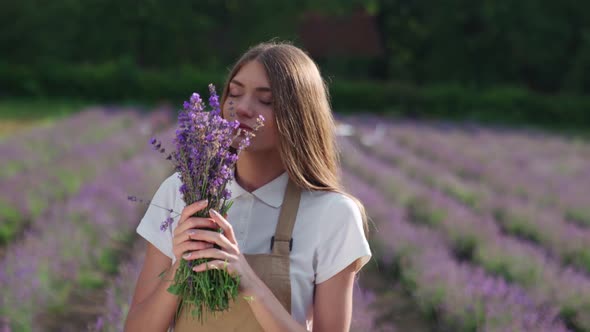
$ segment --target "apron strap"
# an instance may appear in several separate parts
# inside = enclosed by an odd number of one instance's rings
[[[271,250],[273,254],[285,256],[289,256],[293,244],[292,233],[296,219],[300,201],[301,191],[291,179],[289,178],[285,192],[275,233],[271,240]]]

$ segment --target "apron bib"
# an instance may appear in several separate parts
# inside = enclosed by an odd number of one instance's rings
[[[291,312],[290,260],[289,256],[292,245],[292,232],[295,222],[300,200],[300,191],[289,178],[275,233],[271,241],[271,254],[262,254],[244,255],[248,263],[259,277],[273,293],[287,311]],[[213,315],[205,315],[203,325],[197,319],[190,316],[190,305],[184,308],[174,326],[174,332],[215,332],[236,331],[253,332],[263,331],[251,310],[249,303],[239,294],[235,302],[231,303],[228,311],[220,312]]]

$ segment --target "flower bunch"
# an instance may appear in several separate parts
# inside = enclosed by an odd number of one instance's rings
[[[178,117],[178,125],[174,141],[176,149],[165,158],[172,162],[182,181],[180,192],[187,206],[201,200],[208,200],[208,207],[198,212],[193,216],[208,218],[208,209],[213,209],[225,216],[231,205],[231,193],[227,185],[233,178],[233,172],[239,153],[247,147],[255,133],[263,124],[264,118],[260,116],[253,131],[241,131],[238,121],[228,121],[222,118],[219,100],[214,86],[210,84],[209,111],[198,93],[193,93],[189,101],[185,101]],[[167,289],[170,293],[180,296],[181,300],[177,309],[177,318],[187,304],[193,316],[203,322],[203,314],[227,310],[231,301],[235,300],[238,293],[239,277],[230,275],[226,270],[208,270],[197,274],[192,268],[207,261],[207,259],[190,260],[182,260],[175,275],[173,284]],[[162,222],[160,229],[165,232],[169,228],[174,220],[171,216],[174,211],[170,209],[170,216]],[[150,142],[155,150],[161,153],[166,153],[159,140],[153,139]],[[239,138],[241,139],[235,148],[231,145]]]

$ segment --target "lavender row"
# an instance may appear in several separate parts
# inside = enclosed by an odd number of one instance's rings
[[[135,119],[133,112],[129,111],[110,114],[103,108],[91,108],[60,121],[51,126],[37,128],[23,134],[13,136],[0,144],[0,154],[4,157],[0,163],[0,179],[7,179],[19,173],[34,173],[58,160],[67,154],[76,153],[76,149],[88,144],[100,142],[113,133],[132,126]]]
[[[427,183],[464,204],[468,206],[482,216],[495,220],[504,232],[532,241],[539,244],[553,255],[559,257],[564,264],[570,264],[585,271],[590,273],[590,229],[585,229],[566,222],[552,210],[545,208],[538,208],[530,203],[517,197],[495,193],[480,182],[467,181],[457,176],[438,163],[421,159],[405,148],[398,145],[396,141],[388,140],[366,147],[370,152],[402,169],[412,176]],[[354,139],[360,141],[370,133],[365,126],[357,126],[357,135]]]
[[[478,156],[488,166],[484,169],[492,169],[500,167],[504,164],[514,164],[515,166],[507,168],[504,174],[500,175],[504,183],[508,182],[515,193],[537,202],[539,206],[547,205],[556,207],[562,211],[563,218],[585,226],[590,226],[590,175],[590,156],[577,155],[573,158],[567,158],[563,155],[558,153],[547,155],[542,153],[527,155],[525,151],[533,148],[529,146],[520,146],[517,151],[504,147],[504,149],[493,158],[489,155]],[[477,156],[481,153],[471,145],[463,144],[458,146],[469,145],[465,150],[467,156]],[[517,177],[513,182],[507,179]],[[452,141],[448,143],[453,145]]]
[[[116,245],[121,245],[133,237],[137,221],[141,217],[142,208],[127,201],[127,195],[154,191],[163,178],[171,171],[166,161],[148,148],[144,141],[145,149],[131,160],[120,163],[117,167],[106,170],[92,181],[84,184],[78,193],[64,204],[51,205],[36,222],[34,228],[26,232],[22,240],[8,247],[1,263],[0,279],[3,295],[0,299],[0,316],[9,320],[13,330],[43,330],[42,321],[36,318],[50,308],[59,308],[64,311],[68,310],[67,300],[69,294],[82,285],[99,286],[104,273],[116,271]]]
[[[486,149],[486,141],[476,134],[470,137],[458,128],[447,126],[437,130],[424,125],[409,123],[396,124],[388,123],[382,119],[372,119],[371,123],[379,122],[380,130],[388,132],[381,139],[393,138],[398,142],[411,148],[418,154],[427,158],[443,160],[457,168],[456,172],[464,177],[479,180],[496,180],[489,183],[499,191],[503,191],[526,197],[535,198],[542,204],[563,202],[575,211],[575,207],[582,208],[589,203],[583,194],[588,192],[588,186],[581,185],[590,169],[586,160],[586,166],[578,162],[574,164],[562,164],[563,155],[555,155],[551,158],[546,159],[534,157],[539,161],[537,162],[531,157],[525,157],[528,148],[511,145]],[[559,160],[560,168],[567,166],[583,170],[582,174],[568,176],[569,182],[546,185],[555,179],[559,179],[559,172],[534,172],[540,169],[551,169],[558,166],[551,166],[553,160]],[[503,137],[497,133],[492,140],[499,140]],[[506,153],[510,154],[511,158],[505,157]],[[542,139],[536,144],[541,145]],[[514,159],[513,165],[509,162]],[[558,191],[559,196],[555,195]]]
[[[590,180],[590,166],[587,158],[578,156],[568,162],[564,161],[562,156],[555,153],[551,156],[539,157],[525,157],[526,151],[532,148],[510,145],[484,150],[485,143],[478,137],[470,137],[459,140],[455,134],[436,133],[434,130],[411,124],[395,125],[390,124],[385,126],[388,133],[385,138],[393,138],[400,143],[409,147],[418,154],[431,160],[438,160],[446,165],[463,178],[486,182],[498,192],[521,197],[535,203],[538,207],[549,206],[557,208],[566,220],[585,226],[590,226]],[[568,168],[570,175],[560,177],[559,173]],[[500,134],[493,137],[499,139]],[[502,148],[507,152],[501,153]],[[511,167],[510,160],[514,160]]]
[[[72,151],[56,161],[50,166],[39,169],[32,173],[21,173],[0,182],[0,217],[3,221],[0,227],[0,245],[5,244],[23,229],[32,220],[36,219],[52,204],[56,204],[78,191],[81,185],[85,182],[123,160],[128,159],[138,152],[138,147],[143,146],[148,139],[147,134],[142,127],[148,123],[137,114],[132,113],[118,118],[118,122],[134,122],[133,126],[119,130],[101,142],[76,146]],[[112,120],[106,120],[107,125],[113,127]],[[100,127],[102,123],[94,123],[95,126]]]
[[[132,255],[130,259],[119,267],[117,276],[112,281],[106,290],[106,300],[101,306],[103,310],[98,315],[95,321],[88,325],[88,331],[105,332],[124,331],[124,323],[131,303],[133,292],[135,288],[138,276],[140,274],[145,254],[145,240],[141,239],[136,242],[132,251]]]
[[[588,158],[590,158],[590,146],[585,142],[581,140],[566,141],[553,138],[547,134],[543,135],[527,136],[494,131],[482,128],[474,132],[462,131],[453,136],[446,135],[452,142],[462,145],[475,141],[482,148],[474,151],[486,152],[488,156],[492,152],[497,154],[499,158],[512,167],[519,167],[525,166],[532,172],[542,176],[547,175],[553,178],[563,176],[572,177],[588,174]],[[545,165],[540,167],[533,162],[537,160],[543,161],[551,167]],[[439,137],[440,131],[436,130],[432,133]],[[565,167],[555,167],[561,165]]]
[[[394,127],[407,134],[413,135],[416,131],[425,134],[428,140],[436,140],[441,139],[445,142],[478,147],[472,151],[482,156],[498,155],[503,160],[505,165],[511,167],[520,167],[528,160],[538,158],[554,166],[566,160],[566,174],[581,175],[577,172],[587,172],[587,168],[579,168],[583,162],[588,166],[588,158],[590,158],[590,145],[584,140],[561,137],[545,132],[532,133],[523,129],[513,130],[488,128],[476,125],[438,124],[427,124],[403,121],[405,122],[395,122]],[[543,173],[549,171],[554,171],[553,175],[560,176],[559,168],[537,168],[532,164],[530,171]],[[381,123],[384,119],[378,119]]]
[[[584,331],[590,328],[590,280],[583,274],[569,268],[562,269],[560,265],[533,245],[505,236],[491,219],[476,215],[463,205],[459,204],[436,189],[430,188],[412,180],[399,170],[359,150],[349,140],[343,140],[344,155],[343,160],[347,166],[368,181],[391,199],[406,208],[410,221],[428,226],[441,231],[448,240],[455,254],[458,258],[472,261],[480,265],[488,272],[502,276],[521,285],[537,298],[547,303],[553,303],[559,307],[564,317],[577,330]],[[350,155],[356,155],[352,160]]]
[[[503,278],[490,276],[480,268],[459,262],[452,256],[445,238],[428,228],[415,225],[407,222],[407,213],[398,202],[391,202],[369,184],[363,181],[350,172],[344,171],[346,185],[365,205],[378,230],[373,236],[382,248],[377,256],[382,264],[393,265],[399,270],[400,278],[407,289],[420,304],[424,313],[437,312],[440,321],[435,322],[444,330],[465,331],[567,331],[557,316],[557,310],[551,305],[540,303],[529,296],[522,288],[508,283]],[[345,159],[351,159],[356,157],[349,155]],[[355,161],[366,163],[366,159]]]
[[[400,331],[391,320],[385,322],[380,322],[378,317],[380,309],[377,305],[376,301],[377,295],[372,291],[355,284],[353,291],[353,310],[350,331],[355,332],[377,331],[384,332],[393,332]]]
[[[372,123],[378,121],[404,142],[418,147],[428,153],[429,149],[440,144],[467,154],[476,161],[482,161],[495,163],[501,167],[516,170],[522,170],[537,177],[548,177],[552,180],[557,179],[566,180],[576,185],[579,179],[586,180],[590,174],[590,144],[581,140],[572,142],[563,141],[559,142],[547,135],[536,135],[530,139],[523,135],[518,136],[505,131],[495,131],[480,127],[468,129],[457,126],[430,126],[411,122],[395,123],[389,123],[380,119],[373,119]],[[491,167],[483,163],[483,167]]]
[[[497,135],[486,140],[491,142],[487,144],[485,137],[477,137],[471,140],[467,137],[457,136],[448,137],[442,141],[451,146],[462,147],[461,151],[471,158],[481,159],[486,169],[505,168],[511,177],[519,175],[518,183],[524,186],[524,191],[516,192],[524,196],[531,195],[536,200],[544,203],[548,200],[553,206],[560,202],[565,203],[564,210],[575,218],[576,211],[590,204],[588,197],[590,193],[590,154],[583,155],[581,151],[570,156],[564,152],[557,151],[549,153],[539,148],[541,140],[536,145],[529,141],[527,145],[494,145],[496,141],[501,141],[501,137]],[[437,139],[445,135],[436,135],[433,139]],[[493,153],[484,153],[490,149]],[[486,145],[490,145],[492,149],[486,148]]]

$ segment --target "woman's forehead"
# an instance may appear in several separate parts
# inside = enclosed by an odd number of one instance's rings
[[[265,69],[263,65],[256,61],[252,61],[247,63],[239,70],[229,84],[240,86],[238,87],[244,87],[253,88],[257,90],[264,91],[270,91],[270,86],[267,74]]]
[[[270,94],[271,90],[270,87],[264,86],[256,86],[253,88],[257,91],[264,92],[269,92]],[[234,78],[230,83],[233,85],[243,88],[247,87],[245,84]]]

